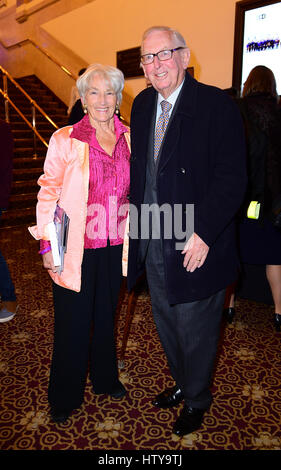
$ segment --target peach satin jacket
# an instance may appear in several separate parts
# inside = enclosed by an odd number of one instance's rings
[[[64,209],[70,219],[67,250],[64,263],[64,269],[61,275],[48,271],[54,282],[63,287],[79,292],[81,287],[81,268],[84,249],[84,239],[87,209],[89,178],[89,148],[88,144],[74,138],[70,138],[73,127],[67,126],[55,132],[51,138],[44,166],[44,174],[39,178],[38,183],[41,188],[38,194],[37,213],[37,225],[29,228],[30,233],[38,240],[49,240],[48,224],[53,221],[54,212],[57,204]],[[128,132],[125,136],[128,144]]]

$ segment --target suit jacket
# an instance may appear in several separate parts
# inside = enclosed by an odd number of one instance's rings
[[[236,104],[221,90],[198,82],[187,73],[174,113],[168,127],[157,166],[156,185],[158,205],[170,204],[174,215],[174,204],[181,204],[184,221],[186,204],[194,204],[194,230],[210,248],[207,258],[203,266],[191,274],[183,268],[183,255],[175,247],[177,240],[173,235],[171,239],[164,238],[164,227],[161,223],[161,234],[167,296],[171,304],[194,301],[205,298],[222,289],[234,281],[237,277],[239,264],[236,245],[235,215],[243,199],[246,185],[245,142],[242,120]],[[130,203],[136,207],[139,213],[144,199],[148,146],[150,140],[151,118],[154,114],[157,92],[152,88],[146,88],[136,98],[133,104],[131,118],[131,143],[132,147]],[[139,238],[130,239],[129,250],[128,285],[130,291],[145,268],[139,257]]]

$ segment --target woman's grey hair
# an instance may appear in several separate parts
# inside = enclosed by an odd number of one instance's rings
[[[99,64],[91,64],[81,76],[77,79],[76,84],[80,95],[83,100],[87,92],[90,87],[90,82],[95,75],[99,75],[103,77],[105,81],[109,83],[115,93],[117,97],[117,102],[119,106],[122,100],[122,91],[124,87],[124,76],[122,72],[118,69],[112,66]]]
[[[152,26],[145,31],[142,38],[142,42],[153,32],[159,31],[164,32],[168,32],[171,36],[171,37],[175,39],[176,43],[175,46],[180,46],[187,47],[186,41],[185,40],[183,36],[176,30],[172,28],[165,26]]]

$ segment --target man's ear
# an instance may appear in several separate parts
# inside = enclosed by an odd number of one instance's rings
[[[145,68],[141,62],[140,65],[140,66],[143,70],[145,78],[148,78],[146,73]]]

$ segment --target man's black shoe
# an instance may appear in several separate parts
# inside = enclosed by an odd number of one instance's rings
[[[176,386],[165,390],[164,392],[160,393],[152,403],[155,406],[159,408],[168,408],[176,406],[184,399],[184,396],[181,390],[181,389]]]
[[[175,424],[172,432],[178,436],[183,436],[191,433],[199,429],[202,423],[204,414],[206,410],[204,409],[200,409],[184,406],[184,407],[179,416]]]

